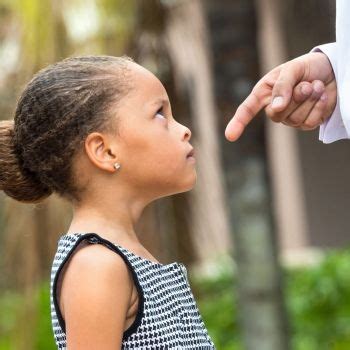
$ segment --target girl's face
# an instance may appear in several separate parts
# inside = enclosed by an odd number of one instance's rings
[[[156,199],[165,196],[190,190],[196,181],[195,157],[187,157],[192,148],[190,143],[191,131],[185,126],[177,122],[173,117],[167,92],[161,82],[149,71],[135,63],[129,63],[130,71],[131,87],[129,93],[118,103],[116,115],[118,119],[118,134],[116,138],[118,152],[117,157],[121,165],[116,181],[122,179],[140,194]]]

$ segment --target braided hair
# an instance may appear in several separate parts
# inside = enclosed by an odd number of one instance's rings
[[[26,86],[18,101],[13,120],[5,120],[0,122],[0,188],[9,196],[20,202],[33,203],[40,202],[54,192],[74,202],[79,202],[82,189],[77,186],[76,175],[72,172],[73,157],[81,151],[86,136],[93,131],[102,131],[117,132],[115,118],[111,118],[111,106],[115,107],[119,99],[126,94],[130,85],[127,81],[126,75],[128,63],[133,60],[126,56],[121,57],[105,56],[82,56],[68,58],[47,67],[38,72]]]

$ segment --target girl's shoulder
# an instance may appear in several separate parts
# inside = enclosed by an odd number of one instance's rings
[[[114,343],[111,338],[111,333],[114,339],[122,339],[126,317],[131,304],[131,298],[133,287],[133,283],[127,267],[123,259],[118,255],[100,245],[90,245],[76,251],[67,264],[62,279],[62,283],[60,293],[60,307],[66,326],[71,328],[66,330],[70,335],[71,341],[88,346],[88,341],[94,339],[101,339],[102,333],[105,342],[117,347],[122,345]],[[98,319],[98,326],[95,324]]]
[[[122,256],[100,244],[90,244],[95,242],[89,234],[76,234],[74,235],[64,235],[60,237],[52,271],[52,302],[55,309],[55,314],[61,330],[66,333],[66,319],[70,319],[70,324],[95,325],[96,318],[103,319],[102,325],[99,321],[98,330],[104,329],[109,330],[113,327],[113,333],[119,330],[122,338],[124,330],[125,319],[130,312],[133,302],[132,297],[134,288],[133,281],[130,271]],[[86,329],[92,336],[96,328],[92,329]],[[121,310],[117,313],[110,310]]]
[[[89,275],[98,279],[110,277],[116,277],[130,280],[129,271],[122,256],[99,244],[90,244],[84,240],[74,251],[69,258],[65,266],[66,273],[70,273],[76,279],[89,276]]]

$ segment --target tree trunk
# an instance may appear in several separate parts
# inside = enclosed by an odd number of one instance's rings
[[[232,246],[224,186],[225,185],[218,138],[217,115],[215,108],[211,59],[208,48],[207,27],[200,0],[170,2],[168,6],[168,13],[165,31],[165,40],[173,67],[175,82],[179,92],[187,96],[190,106],[190,110],[193,126],[193,134],[191,142],[197,151],[197,165],[198,181],[191,193],[192,225],[191,229],[193,238],[195,242],[198,259],[198,268],[205,268],[206,263],[215,263],[219,257],[230,255]]]
[[[287,330],[282,295],[282,284],[280,270],[277,259],[276,239],[272,216],[270,189],[267,173],[267,162],[264,129],[264,119],[258,117],[247,128],[244,135],[236,142],[232,144],[223,140],[222,145],[229,188],[229,198],[233,227],[235,255],[237,266],[238,300],[239,317],[245,350],[288,350]],[[214,65],[216,81],[216,95],[221,114],[227,116],[220,121],[222,134],[236,107],[248,94],[259,77],[259,64],[256,37],[256,16],[254,2],[245,0],[239,1],[220,0],[221,1],[206,1],[207,12],[211,29],[211,44],[214,55]]]
[[[223,187],[224,183],[220,156],[213,98],[211,70],[205,32],[206,26],[199,1],[178,1],[164,2],[147,0],[138,2],[139,19],[138,17],[139,28],[135,35],[136,41],[132,55],[141,64],[155,73],[163,82],[170,96],[175,119],[191,128],[192,132],[191,142],[197,150],[197,164],[198,182],[192,191],[160,200],[153,207],[155,216],[159,222],[161,240],[167,245],[168,257],[174,249],[173,258],[179,259],[199,270],[205,269],[210,260],[218,262],[219,257],[230,255],[231,246],[228,221]],[[158,215],[161,211],[167,215]]]

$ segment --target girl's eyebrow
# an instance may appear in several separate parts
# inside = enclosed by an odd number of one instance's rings
[[[157,105],[161,104],[163,105],[167,105],[168,107],[169,103],[169,100],[164,98],[159,98],[155,100],[152,104]]]

